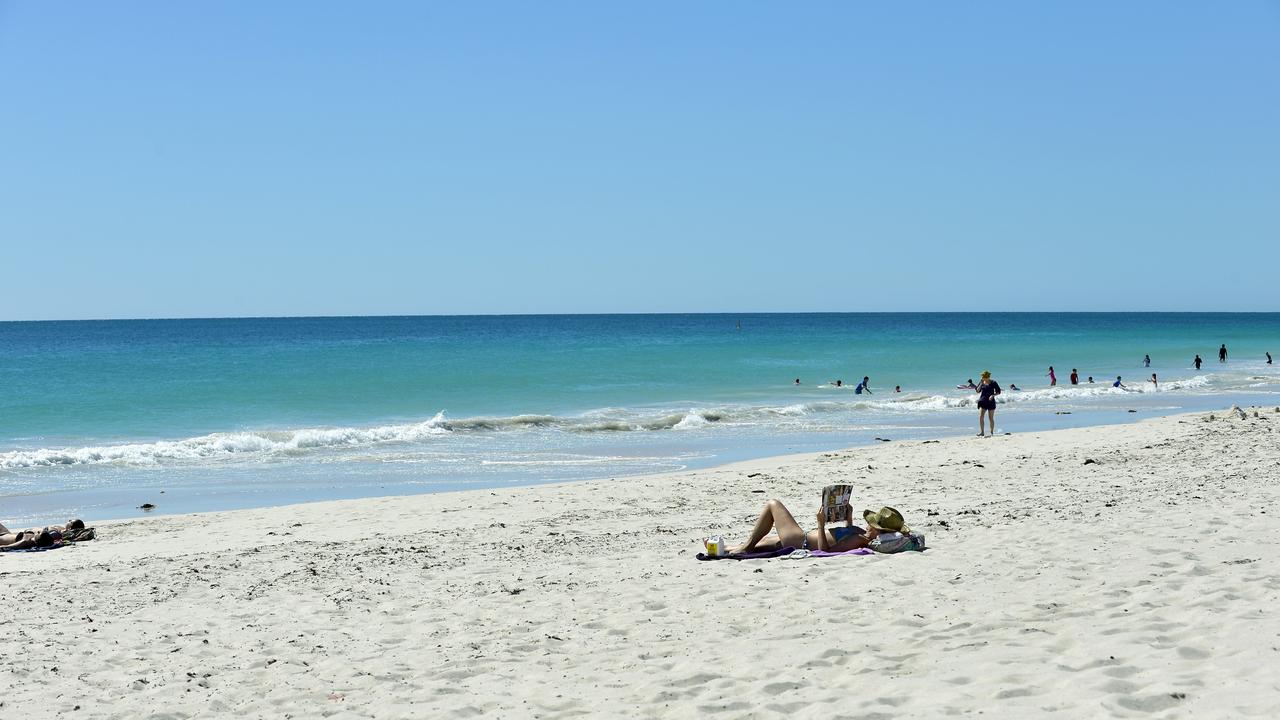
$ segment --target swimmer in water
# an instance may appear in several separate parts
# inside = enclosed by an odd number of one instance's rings
[[[1049,366],[1047,375],[1050,379],[1050,387],[1056,386],[1056,375],[1053,366]]]
[[[1144,362],[1144,367],[1150,368],[1151,360],[1149,354],[1145,354],[1143,362]]]
[[[1201,357],[1197,354],[1193,362],[1196,370],[1200,370],[1201,368],[1202,361]]]
[[[869,376],[865,376],[855,389],[855,394],[861,394],[865,391],[867,395],[872,393],[869,386]]]
[[[842,387],[842,380],[839,379],[835,381],[835,386],[838,387]]]
[[[1153,373],[1149,382],[1151,382],[1155,388],[1159,388],[1158,387],[1157,373]]]
[[[1087,383],[1092,384],[1095,382],[1091,375],[1087,379]]]
[[[1073,386],[1079,384],[1078,373],[1077,369],[1073,368],[1070,375],[1070,382]]]
[[[895,393],[899,393],[901,392],[901,388],[899,384],[898,386],[895,386],[895,390],[894,391]]]
[[[1017,387],[1015,383],[1011,383],[1010,386],[1010,390],[1013,391],[1020,391],[1020,388]]]
[[[1113,387],[1120,388],[1125,388],[1121,381],[1121,376],[1118,376],[1113,384]]]
[[[794,384],[798,386],[801,385],[801,382],[799,378],[797,378],[794,380]]]

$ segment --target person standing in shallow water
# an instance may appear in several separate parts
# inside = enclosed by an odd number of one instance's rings
[[[1227,362],[1228,351],[1225,345],[1226,344],[1222,344],[1219,351],[1219,362],[1223,363]]]
[[[1078,371],[1073,368],[1070,375],[1070,382],[1073,386],[1079,384]]]
[[[1056,386],[1056,375],[1053,366],[1049,366],[1047,375],[1050,379],[1050,387]]]
[[[1001,388],[991,377],[991,373],[984,370],[981,376],[981,381],[977,386],[979,414],[979,437],[984,437],[984,419],[988,422],[991,436],[995,435],[994,418],[996,407],[995,396],[1001,394]]]
[[[1272,357],[1269,351],[1265,353],[1266,355],[1267,361],[1266,359],[1266,364],[1271,365],[1272,363]]]
[[[1201,370],[1202,361],[1201,357],[1197,354],[1195,357],[1193,362],[1196,370]]]
[[[1149,354],[1145,354],[1147,355],[1144,355],[1144,367],[1149,368],[1151,363],[1151,360]]]

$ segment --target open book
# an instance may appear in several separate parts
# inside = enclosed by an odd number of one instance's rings
[[[825,512],[826,522],[838,522],[852,519],[852,509],[850,502],[852,491],[852,485],[829,485],[824,488],[822,496],[822,507]]]

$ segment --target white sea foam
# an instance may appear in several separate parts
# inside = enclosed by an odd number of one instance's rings
[[[67,448],[17,449],[0,453],[0,469],[87,465],[151,466],[242,459],[259,460],[319,455],[329,459],[334,450],[348,449],[360,455],[385,445],[434,443],[453,435],[521,432],[621,433],[683,431],[741,426],[828,430],[853,428],[869,421],[880,425],[892,416],[928,415],[939,412],[971,411],[976,405],[976,393],[958,390],[934,394],[920,393],[862,396],[844,401],[830,399],[780,405],[733,405],[699,408],[604,408],[574,416],[528,415],[450,419],[442,411],[425,421],[364,427],[330,427],[215,433],[178,440]],[[1253,374],[1225,377],[1218,373],[1171,380],[1156,387],[1139,375],[1123,388],[1113,388],[1110,382],[1015,391],[1007,389],[999,398],[999,403],[1045,410],[1154,394],[1197,395],[1275,387],[1280,378],[1262,378]]]

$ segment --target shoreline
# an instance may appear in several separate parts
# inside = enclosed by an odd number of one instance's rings
[[[856,699],[873,717],[924,716],[992,709],[1006,715],[1058,713],[1065,717],[1184,717],[1210,710],[1234,716],[1280,712],[1280,690],[1267,670],[1280,655],[1280,560],[1264,550],[1280,540],[1280,513],[1268,512],[1280,498],[1280,413],[1241,418],[1193,413],[1122,424],[978,438],[913,441],[726,464],[717,468],[629,478],[327,502],[97,523],[99,540],[54,552],[0,556],[0,572],[16,592],[46,586],[51,570],[73,593],[34,598],[0,625],[23,648],[73,647],[75,657],[41,656],[0,668],[6,710],[19,715],[40,710],[89,717],[220,714],[376,717],[516,713],[522,716],[810,716]],[[823,484],[853,482],[855,508],[895,505],[930,541],[927,553],[826,559],[698,562],[692,558],[706,534],[744,537],[765,498],[780,497],[807,529]]]
[[[414,486],[392,476],[384,487],[361,482],[346,486],[340,474],[327,489],[316,488],[309,491],[290,490],[287,484],[267,492],[280,496],[256,502],[252,494],[241,490],[228,493],[215,481],[210,488],[196,484],[145,484],[135,487],[89,489],[0,496],[0,501],[7,500],[10,508],[16,506],[28,512],[2,518],[11,525],[40,525],[64,522],[69,516],[100,517],[115,521],[285,507],[300,504],[486,490],[640,478],[656,475],[714,470],[741,463],[762,462],[789,455],[809,455],[876,446],[881,435],[903,433],[889,441],[914,442],[971,436],[967,428],[945,424],[929,427],[867,429],[861,441],[819,445],[813,435],[782,443],[810,446],[796,452],[770,452],[760,455],[736,446],[721,448],[708,465],[693,460],[682,468],[662,472],[626,471],[625,465],[614,469],[624,471],[590,477],[565,477],[548,480],[497,479],[468,482],[461,487],[422,485],[419,492],[405,491]],[[1002,414],[1001,433],[1011,426],[1016,434],[1137,423],[1153,419],[1205,411],[1181,407],[1172,412],[1162,408],[1123,411],[1115,408],[1095,408],[1073,412],[1021,411],[1012,417]],[[49,509],[56,504],[69,504],[61,499],[65,493],[86,494],[99,505],[84,499],[71,509]],[[236,477],[248,477],[246,468],[227,468]],[[140,511],[141,503],[154,503],[158,512]],[[270,474],[273,465],[260,465],[260,474]],[[35,506],[25,507],[22,502],[35,500]],[[246,480],[232,480],[231,489]],[[1217,401],[1228,402],[1236,398],[1218,397]],[[1261,404],[1246,407],[1275,407]],[[95,515],[95,509],[107,510]]]

